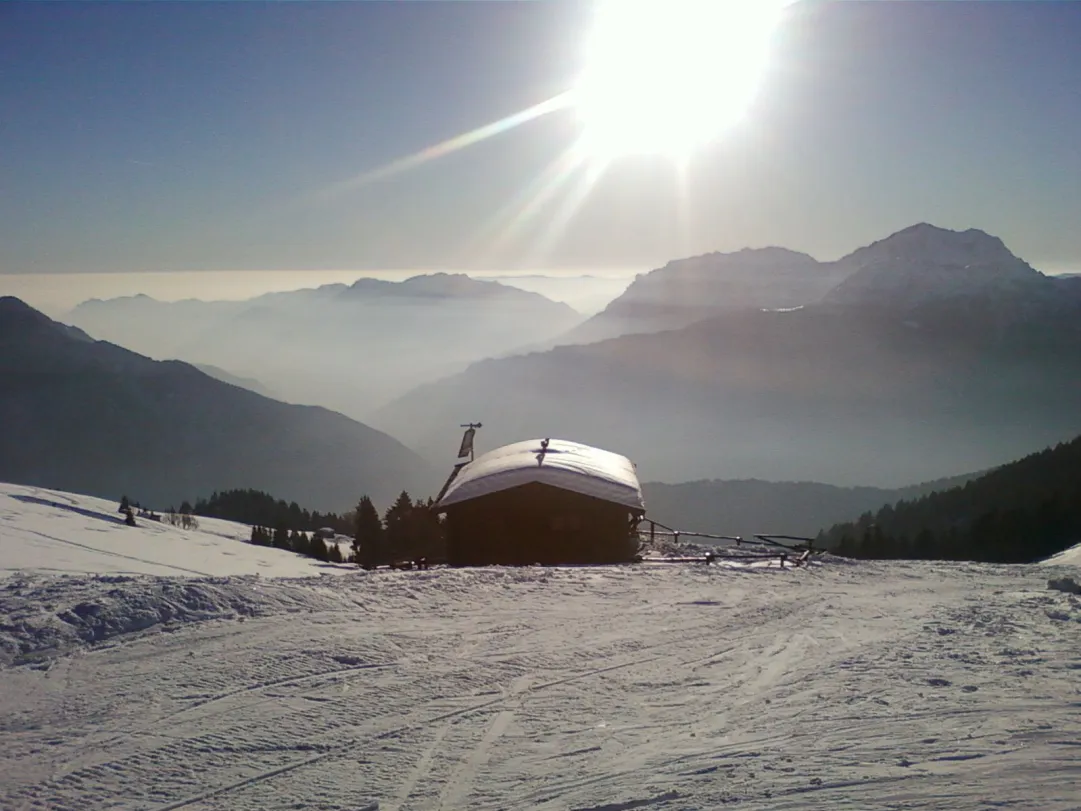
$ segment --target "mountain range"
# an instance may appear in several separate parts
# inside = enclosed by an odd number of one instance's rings
[[[88,302],[71,313],[74,323],[119,342],[150,342],[155,353],[210,364],[211,375],[254,389],[262,385],[283,397],[369,415],[363,421],[397,438],[440,467],[451,461],[460,422],[483,421],[477,445],[491,447],[535,435],[563,436],[625,453],[637,462],[641,480],[664,483],[701,479],[799,481],[883,488],[885,498],[889,489],[996,465],[1081,432],[1081,279],[1044,276],[1007,249],[1000,239],[975,229],[958,232],[918,223],[830,263],[778,247],[678,260],[638,278],[602,312],[583,323],[574,310],[531,293],[454,274],[431,274],[396,283],[370,279],[235,302],[158,302],[144,297]],[[380,408],[377,403],[392,391],[405,392]],[[543,351],[523,351],[522,346],[559,344]]]
[[[551,343],[556,344],[588,343],[629,334],[677,329],[721,313],[747,308],[783,309],[801,306],[819,300],[850,271],[845,267],[829,263],[820,263],[809,255],[777,247],[746,249],[731,253],[714,253],[673,261],[658,269],[640,275],[602,311]]]
[[[52,320],[14,297],[0,297],[0,479],[119,499],[122,494],[160,509],[218,490],[253,488],[296,499],[310,509],[342,511],[352,508],[363,493],[385,505],[403,488],[420,495],[434,492],[440,478],[427,463],[392,437],[324,408],[283,404],[212,377],[184,362],[152,360]]]
[[[581,321],[581,316],[567,305],[498,282],[477,280],[462,274],[436,273],[412,277],[400,282],[363,278],[351,285],[335,284],[312,289],[268,294],[247,301],[158,301],[144,295],[82,303],[66,319],[90,334],[159,359],[179,359],[216,368],[218,375],[254,379],[287,401],[322,405],[357,418],[420,384],[465,369],[471,361],[498,355],[560,335]]]
[[[466,420],[484,421],[483,441],[491,447],[531,434],[567,437],[626,453],[637,462],[642,479],[673,482],[699,478],[798,480],[894,487],[993,466],[1081,432],[1081,285],[1039,273],[1009,251],[998,239],[977,230],[955,232],[921,223],[861,249],[822,269],[813,259],[786,251],[744,252],[745,261],[776,257],[782,265],[761,273],[813,278],[814,283],[795,285],[806,297],[778,285],[770,298],[744,296],[730,308],[723,297],[674,295],[673,264],[635,281],[601,316],[656,289],[652,304],[679,312],[689,325],[476,363],[465,371],[421,387],[369,417],[369,421],[433,459],[447,459],[447,427]],[[719,309],[687,313],[686,302],[714,303]],[[819,283],[824,273],[834,285]]]
[[[730,311],[749,309],[785,310],[822,302],[859,304],[864,302],[915,305],[927,299],[1012,292],[1034,292],[1036,286],[1050,281],[1059,288],[1072,288],[1081,296],[1081,287],[1063,277],[1046,277],[1010,252],[1000,239],[973,228],[960,233],[921,222],[831,262],[819,262],[809,255],[777,247],[708,254],[673,261],[658,269],[638,276],[624,292],[599,313],[556,340],[551,345],[594,342],[627,334],[677,329]]]
[[[820,531],[844,521],[854,521],[864,514],[895,502],[915,499],[930,493],[963,485],[979,475],[975,473],[893,489],[864,486],[843,487],[813,482],[797,482],[750,480],[703,480],[673,484],[645,482],[642,487],[650,518],[678,531],[750,537],[757,533],[766,533],[813,537]]]

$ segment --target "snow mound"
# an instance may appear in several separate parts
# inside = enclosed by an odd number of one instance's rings
[[[1041,563],[1041,565],[1081,565],[1081,544],[1077,544],[1049,558]]]
[[[138,517],[136,527],[127,526],[118,510],[118,502],[37,487],[0,483],[0,576],[29,571],[80,574],[143,575],[197,577],[259,575],[266,577],[299,577],[355,571],[355,567],[320,562],[286,551],[250,545],[250,526],[220,519],[198,517],[199,529],[189,530]]]
[[[1050,589],[1059,591],[1070,594],[1081,595],[1081,585],[1071,577],[1065,577],[1058,579],[1051,578],[1047,583]]]
[[[126,576],[58,577],[35,575],[13,575],[0,586],[0,666],[40,663],[83,646],[153,630],[175,631],[186,624],[216,620],[238,620],[273,613],[309,612],[337,604],[337,600],[317,590],[283,583],[279,587],[267,590],[259,577],[198,580],[183,578],[135,578]]]

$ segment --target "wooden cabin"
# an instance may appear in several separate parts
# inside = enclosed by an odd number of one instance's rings
[[[446,517],[447,561],[452,565],[598,564],[628,562],[637,554],[637,525],[646,510],[633,463],[624,456],[578,443],[555,439],[537,439],[502,446],[458,467],[442,493],[435,508]]]

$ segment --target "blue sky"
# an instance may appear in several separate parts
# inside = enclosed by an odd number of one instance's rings
[[[626,158],[610,166],[563,227],[553,230],[551,210],[508,237],[498,226],[498,213],[577,137],[578,123],[570,111],[555,112],[473,146],[377,182],[326,195],[341,181],[555,96],[573,84],[592,10],[583,2],[453,2],[239,3],[6,3],[0,6],[0,273],[289,269],[652,267],[684,254],[781,244],[828,260],[915,222],[985,229],[1042,270],[1081,270],[1081,4],[1021,2],[851,2],[792,6],[774,37],[770,68],[746,118],[693,156],[682,185],[670,161],[657,157]]]

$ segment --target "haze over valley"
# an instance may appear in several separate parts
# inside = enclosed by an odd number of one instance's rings
[[[979,231],[954,232],[924,224],[908,228],[825,267],[806,256],[798,261],[816,288],[771,286],[772,298],[740,289],[740,258],[747,257],[753,268],[765,254],[781,261],[759,272],[790,273],[790,254],[772,249],[713,258],[719,267],[688,279],[680,262],[639,278],[623,296],[585,325],[618,325],[628,307],[644,313],[642,333],[476,364],[462,374],[425,386],[376,414],[370,421],[434,459],[442,442],[435,424],[438,413],[481,414],[499,404],[488,435],[495,445],[533,425],[544,425],[543,433],[585,436],[603,446],[621,440],[646,478],[674,482],[697,478],[755,478],[894,487],[989,467],[1081,432],[1081,343],[1078,330],[1081,290],[1072,280],[1044,276],[1016,257],[997,239]],[[823,273],[842,278],[833,288],[819,281]],[[695,293],[681,298],[690,283]]]
[[[230,373],[255,378],[292,402],[320,404],[358,418],[424,382],[462,370],[472,361],[549,339],[575,326],[583,318],[566,304],[493,281],[474,280],[462,274],[430,274],[395,282],[362,277],[351,285],[327,285],[315,289],[269,294],[243,302],[198,301],[162,302],[142,296],[115,300],[86,302],[73,310],[68,319],[92,334],[158,358],[174,358],[217,366]]]
[[[699,479],[753,479],[894,488],[989,468],[1081,432],[1081,289],[1076,278],[1042,275],[993,236],[976,229],[957,232],[924,223],[911,226],[828,263],[777,246],[675,260],[639,276],[592,317],[534,292],[463,274],[426,274],[395,282],[371,278],[244,299],[160,301],[144,295],[84,302],[64,317],[89,335],[155,358],[193,362],[213,377],[288,402],[322,406],[383,430],[423,456],[434,470],[445,469],[455,446],[454,430],[461,421],[482,420],[481,447],[493,447],[530,435],[573,436],[584,442],[627,450],[644,480],[674,483]]]
[[[0,377],[4,384],[0,405],[0,480],[58,488],[107,497],[115,491],[141,493],[140,499],[162,510],[218,489],[254,487],[285,494],[323,510],[340,510],[354,502],[358,488],[385,504],[404,486],[420,492],[436,487],[438,475],[420,458],[392,438],[326,409],[283,404],[218,380],[181,361],[155,361],[53,321],[13,297],[0,297]]]
[[[576,2],[47,3],[15,0],[0,8],[0,810],[46,811],[504,811],[776,811],[794,809],[1078,811],[1081,743],[1081,148],[1081,3],[758,0],[587,0]]]

